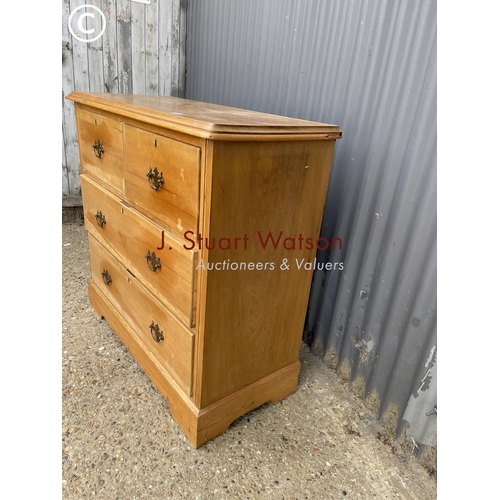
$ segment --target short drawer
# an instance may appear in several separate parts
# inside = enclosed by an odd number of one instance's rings
[[[95,238],[89,235],[89,247],[92,279],[96,285],[118,310],[133,329],[172,376],[187,395],[191,397],[194,334],[188,330],[153,297],[144,288],[133,275],[116,260]]]
[[[155,217],[168,229],[183,236],[185,231],[192,231],[196,234],[198,229],[200,166],[200,148],[154,133],[128,125],[124,125],[124,146],[125,190],[127,198],[137,209]]]
[[[185,249],[181,241],[177,239],[123,201],[106,191],[85,175],[81,175],[81,180],[85,222],[88,231],[111,248],[123,263],[158,299],[162,301],[189,327],[194,327],[195,287],[195,268],[197,261],[197,252]]]
[[[124,194],[123,147],[122,122],[84,109],[77,108],[77,115],[79,135],[81,165],[82,169]]]

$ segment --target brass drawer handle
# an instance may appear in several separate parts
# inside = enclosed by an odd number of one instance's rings
[[[164,184],[163,172],[160,173],[156,167],[153,169],[151,166],[149,172],[145,175],[147,176],[150,187],[155,190],[158,190],[160,186]]]
[[[147,254],[145,256],[147,263],[148,266],[151,271],[156,272],[156,269],[161,268],[161,265],[160,258],[157,258],[155,252],[151,253],[148,248]]]
[[[111,276],[105,268],[101,274],[103,281],[105,285],[109,285],[112,281]]]
[[[105,217],[102,213],[101,211],[97,211],[97,212],[95,215],[96,221],[99,227],[103,228],[106,223],[106,221]]]
[[[94,151],[95,156],[100,159],[101,159],[103,154],[104,154],[104,149],[103,144],[99,141],[101,140],[96,140],[92,147]]]
[[[158,324],[155,325],[153,320],[150,326],[149,326],[153,340],[158,343],[164,340],[163,332],[161,331],[160,330]]]

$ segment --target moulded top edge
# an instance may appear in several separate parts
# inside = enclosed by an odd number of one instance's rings
[[[342,137],[342,132],[338,126],[237,108],[174,97],[102,93],[91,93],[74,91],[65,97],[75,102],[110,112],[203,137],[218,139],[231,135],[276,135],[283,136],[290,135],[313,136],[322,135],[327,139],[334,139]]]

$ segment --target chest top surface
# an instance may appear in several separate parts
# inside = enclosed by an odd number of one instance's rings
[[[216,140],[233,139],[245,140],[243,136],[278,135],[294,137],[299,135],[305,139],[336,139],[341,137],[342,132],[338,126],[237,108],[196,101],[175,97],[101,93],[73,92],[66,97],[77,103],[137,120],[174,129],[197,136]]]

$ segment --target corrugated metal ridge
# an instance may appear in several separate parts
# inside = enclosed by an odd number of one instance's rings
[[[437,149],[436,128],[436,0],[409,1],[363,0],[348,3],[338,0],[285,0],[191,1],[188,9],[187,97],[301,118],[338,123],[343,130],[343,139],[337,143],[322,229],[324,238],[342,237],[344,249],[318,253],[319,262],[344,262],[343,273],[314,272],[306,331],[317,354],[344,377],[378,415],[393,419],[394,428],[426,446],[436,446],[436,416],[425,416],[436,404],[437,322],[436,283],[436,153]]]

